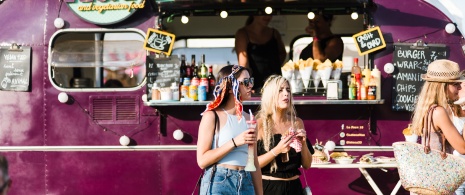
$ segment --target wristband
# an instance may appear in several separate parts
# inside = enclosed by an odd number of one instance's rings
[[[276,155],[275,152],[272,150],[270,150],[272,154],[276,157],[277,157],[277,153]]]
[[[313,37],[313,41],[318,41],[318,39],[315,35],[315,37]]]
[[[233,142],[235,148],[237,148],[237,146],[234,140],[234,138],[232,138],[232,142]]]

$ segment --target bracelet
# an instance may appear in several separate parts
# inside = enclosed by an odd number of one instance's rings
[[[234,140],[234,138],[232,138],[232,142],[233,142],[235,148],[237,148],[237,146]]]
[[[313,37],[313,41],[318,41],[318,39],[315,35],[315,37]]]
[[[273,150],[270,150],[272,154],[276,157],[278,155],[276,154],[275,153]]]

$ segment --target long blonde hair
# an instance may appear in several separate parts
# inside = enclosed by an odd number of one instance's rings
[[[412,117],[412,124],[411,129],[412,127],[414,133],[421,136],[422,135],[422,131],[424,127],[424,119],[427,114],[430,107],[435,104],[444,108],[450,108],[450,103],[448,99],[446,91],[447,83],[425,81],[425,82],[417,99],[417,101]]]
[[[263,123],[259,124],[262,130],[262,138],[264,149],[268,152],[272,149],[274,141],[273,131],[272,131],[275,124],[273,120],[273,116],[276,115],[277,111],[278,104],[277,104],[279,96],[281,86],[286,82],[290,88],[290,82],[285,78],[281,76],[277,75],[271,75],[265,82],[263,87],[261,91],[261,102],[259,110],[257,115],[257,119],[261,119]],[[285,112],[287,116],[290,116],[292,124],[295,125],[296,112],[293,104],[293,100],[292,93],[289,93],[289,105]],[[277,165],[275,159],[271,163],[271,167],[270,172],[275,172],[277,169]]]

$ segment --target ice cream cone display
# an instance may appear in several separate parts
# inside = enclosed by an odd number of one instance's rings
[[[282,76],[290,81],[291,81],[294,74],[295,66],[293,61],[291,60],[288,61],[288,62],[284,64],[281,68],[282,72]]]
[[[305,61],[301,60],[300,62],[299,60],[299,72],[302,79],[302,81],[306,91],[308,89],[311,76],[313,69],[313,60],[314,59],[310,58]]]
[[[331,77],[335,80],[340,80],[340,78],[342,71],[343,65],[342,61],[338,60],[336,60],[333,64],[333,68],[331,73]]]
[[[319,84],[321,80],[321,77],[319,73],[318,74],[318,70],[317,68],[320,63],[321,65],[321,61],[317,59],[316,59],[314,60],[313,61],[313,68],[312,75],[313,83],[315,88],[315,92],[317,92]]]
[[[317,66],[318,72],[318,73],[321,77],[321,79],[323,83],[324,88],[326,88],[327,82],[329,81],[331,74],[332,68],[332,64],[330,60],[328,58],[325,62]]]

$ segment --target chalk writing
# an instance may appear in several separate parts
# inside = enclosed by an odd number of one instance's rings
[[[8,48],[0,47],[0,90],[9,91],[28,91],[30,84],[30,77],[31,61],[30,59],[31,51],[30,47],[23,47],[22,50],[11,50],[11,52]]]
[[[379,27],[375,27],[368,30],[359,33],[352,36],[355,42],[358,49],[358,51],[360,55],[364,55],[372,52],[386,47],[386,45],[382,34]]]
[[[396,111],[413,111],[418,98],[418,94],[424,81],[422,80],[421,75],[425,73],[429,64],[436,59],[444,59],[448,57],[448,48],[443,45],[429,45],[426,47],[417,47],[410,44],[395,44],[395,50],[393,53],[393,63],[396,69],[393,75],[394,81],[392,89],[393,89],[392,98],[392,109]]]

